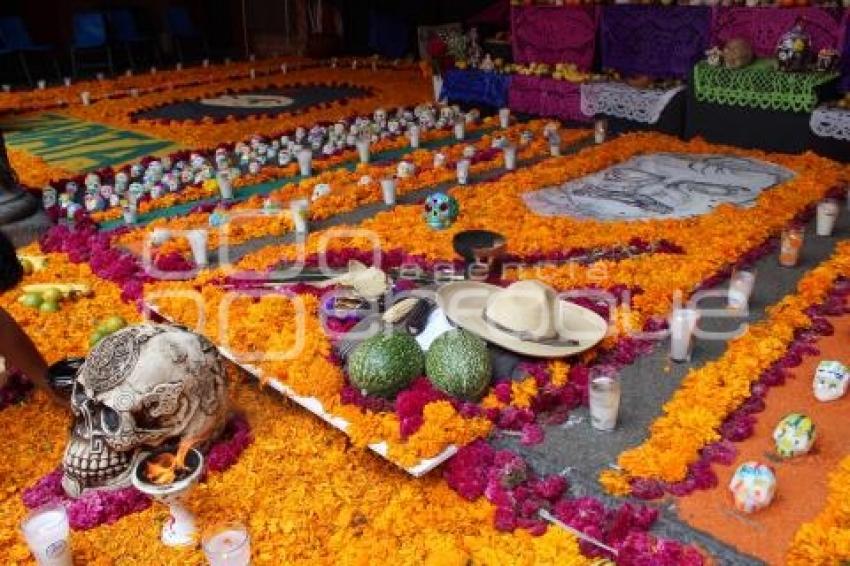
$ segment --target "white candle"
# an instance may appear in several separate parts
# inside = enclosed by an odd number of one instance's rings
[[[9,84],[3,84],[2,87],[3,92],[5,93],[9,93],[11,90],[11,85]]]
[[[441,168],[445,166],[447,158],[446,158],[445,154],[441,153],[442,152],[438,152],[434,154],[433,163],[433,168]]]
[[[381,186],[383,198],[385,204],[391,206],[396,204],[396,182],[395,178],[387,178],[381,180]]]
[[[53,504],[35,510],[28,515],[20,525],[25,539],[38,564],[42,566],[71,566],[73,562],[70,535],[70,530],[67,512],[61,504]]]
[[[670,358],[674,361],[681,362],[690,360],[692,344],[692,336],[699,318],[699,314],[696,310],[687,308],[675,308],[669,321],[671,340]]]
[[[208,253],[207,249],[208,237],[208,231],[204,229],[198,229],[196,230],[190,230],[187,235],[187,239],[188,239],[195,263],[199,267],[208,265]]]
[[[80,93],[81,101],[84,106],[88,106],[90,103],[90,94],[88,91],[84,91]]]
[[[99,71],[96,75],[97,80],[99,81],[103,81],[105,77],[104,73],[100,72]]]
[[[839,210],[838,203],[831,199],[828,199],[821,202],[817,205],[817,209],[816,232],[818,236],[828,236],[832,234]]]
[[[280,67],[282,74],[287,74],[287,65],[286,63],[282,63]]]
[[[454,134],[456,139],[460,141],[464,139],[465,135],[465,125],[464,121],[460,120],[454,124]]]
[[[64,77],[63,80],[64,84],[66,87],[70,87],[72,82],[71,78],[69,77]]]
[[[250,536],[247,530],[243,525],[236,523],[226,523],[208,530],[203,537],[202,547],[210,566],[249,566],[251,557]]]
[[[46,87],[46,80],[42,79],[41,79],[37,81],[37,86],[39,90],[44,90]]]
[[[204,58],[202,61],[202,67],[204,68],[208,68],[210,64],[210,62],[208,58]]]
[[[300,200],[295,200],[290,203],[290,210],[292,215],[296,233],[305,234],[308,232],[308,219],[307,219],[309,204],[306,199],[298,199]]]
[[[131,69],[127,69],[125,72],[125,76],[128,77],[132,77],[133,73],[133,70]]]
[[[603,119],[599,119],[595,121],[594,134],[594,140],[596,144],[600,144],[605,142],[607,135],[607,131],[608,127],[607,120]]]
[[[157,73],[157,69],[156,66],[151,66],[150,70],[150,74],[153,75],[154,75]]]
[[[410,142],[410,148],[418,148],[420,144],[420,130],[418,126],[414,124],[408,128],[408,135]]]
[[[516,170],[517,147],[513,145],[509,145],[504,147],[503,152],[504,152],[505,170]]]
[[[552,143],[551,145],[550,143],[550,156],[555,157],[556,157],[561,155],[561,148],[559,144]]]
[[[222,199],[228,200],[233,198],[233,189],[230,174],[230,172],[226,170],[221,170],[216,175],[218,186]]]
[[[370,143],[368,139],[358,139],[356,142],[356,147],[358,152],[359,158],[360,163],[368,164],[370,160]]]
[[[131,225],[137,223],[137,210],[134,204],[124,208],[123,213],[124,219],[126,224]]]
[[[499,117],[500,127],[503,129],[508,129],[510,121],[510,116],[511,112],[509,108],[501,108],[499,111]]]
[[[754,272],[746,270],[736,270],[732,275],[728,292],[728,303],[730,308],[737,309],[744,309],[748,306],[748,302],[752,292],[756,275]]]
[[[183,63],[179,62],[177,64],[176,62],[175,69],[178,71],[182,70],[182,64]]]
[[[253,68],[251,68],[249,72],[250,79],[252,80],[256,79],[256,70]]]
[[[312,175],[312,152],[308,149],[303,149],[297,152],[297,158],[301,175],[306,177]]]
[[[137,88],[132,88],[130,91],[131,97],[136,98],[138,98],[139,94],[139,89]]]
[[[616,427],[621,395],[621,389],[619,381],[615,376],[601,375],[591,379],[589,387],[589,406],[592,427],[599,430],[610,431]]]
[[[468,159],[464,159],[457,162],[457,178],[459,184],[464,185],[468,183],[468,180],[471,163]]]

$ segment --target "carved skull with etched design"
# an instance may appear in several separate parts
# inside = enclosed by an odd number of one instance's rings
[[[169,443],[189,442],[203,450],[223,429],[228,409],[226,379],[220,355],[215,346],[204,337],[184,329],[169,326],[147,324],[125,328],[106,337],[92,350],[79,371],[73,385],[71,404],[75,420],[63,460],[63,487],[69,496],[77,497],[88,489],[111,489],[129,485],[129,476],[137,458],[145,451]]]

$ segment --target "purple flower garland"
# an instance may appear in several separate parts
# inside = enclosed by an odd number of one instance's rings
[[[534,535],[542,535],[549,525],[539,515],[540,510],[546,510],[569,526],[617,550],[617,564],[642,564],[687,566],[703,564],[703,556],[694,548],[671,540],[659,539],[648,532],[658,516],[658,510],[625,504],[615,509],[606,509],[601,502],[591,497],[567,498],[569,485],[565,477],[555,474],[544,477],[537,476],[520,456],[508,450],[496,450],[483,441],[478,440],[462,448],[445,466],[443,475],[449,486],[467,500],[474,501],[483,496],[496,507],[494,521],[496,529],[507,533],[521,527]],[[581,540],[580,547],[583,554],[590,557],[616,558],[593,544]]]
[[[149,507],[152,500],[131,486],[114,490],[88,491],[76,500],[68,497],[61,486],[62,472],[61,468],[57,468],[23,491],[22,497],[25,507],[32,509],[50,503],[62,503],[67,509],[71,527],[75,530],[88,530],[104,524],[112,524],[127,515],[141,511]],[[221,438],[212,445],[206,457],[204,475],[209,472],[223,472],[236,463],[243,452],[253,441],[250,425],[243,415],[234,415],[228,422]]]

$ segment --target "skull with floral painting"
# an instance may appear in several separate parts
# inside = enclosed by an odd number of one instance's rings
[[[810,451],[814,444],[816,437],[816,427],[811,418],[801,413],[791,413],[783,418],[774,429],[773,436],[778,454],[784,458],[790,458],[806,454]]]
[[[457,218],[459,214],[459,206],[458,202],[455,198],[443,193],[435,193],[426,198],[424,216],[427,223],[432,229],[440,230],[448,228]]]
[[[733,496],[734,504],[737,510],[749,514],[766,507],[772,502],[776,488],[776,478],[771,468],[763,464],[753,461],[748,461],[738,467],[731,480],[729,486]]]

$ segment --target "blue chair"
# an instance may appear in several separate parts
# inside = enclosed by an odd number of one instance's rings
[[[157,62],[160,62],[160,58],[156,40],[154,37],[140,33],[136,25],[136,20],[130,10],[126,9],[114,9],[107,12],[107,17],[109,24],[112,39],[124,44],[128,60],[130,67],[134,67],[133,46],[150,44],[153,50],[153,55]]]
[[[74,13],[73,20],[73,39],[70,49],[71,54],[72,74],[77,77],[78,64],[77,55],[87,52],[105,52],[106,56],[105,62],[111,74],[113,71],[112,50],[109,43],[105,19],[101,12]],[[85,65],[91,67],[104,67],[104,59]]]
[[[26,57],[28,53],[39,53],[50,57],[57,77],[61,79],[61,72],[51,45],[47,44],[37,44],[33,42],[21,18],[14,16],[0,18],[0,37],[6,49],[17,54],[27,80],[32,85],[32,81]]]
[[[187,41],[191,43],[201,42],[205,54],[209,56],[209,48],[205,37],[193,23],[185,6],[179,5],[173,5],[168,7],[166,17],[168,31],[171,36],[177,51],[178,59],[182,64],[183,60],[183,42]]]

